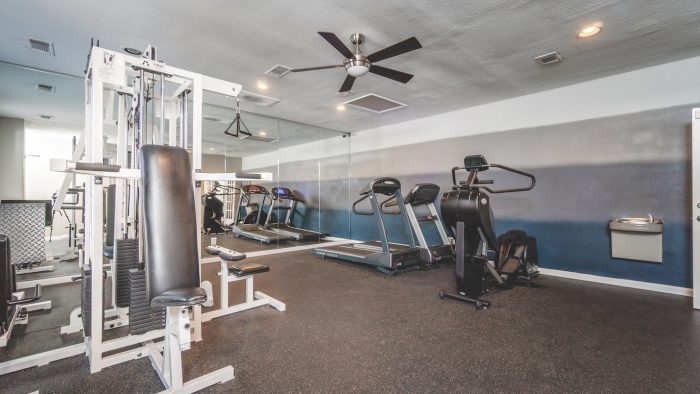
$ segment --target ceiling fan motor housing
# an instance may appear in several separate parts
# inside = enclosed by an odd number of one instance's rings
[[[354,77],[358,77],[367,74],[369,71],[371,64],[363,54],[356,54],[354,58],[350,59],[346,59],[344,63],[345,68],[349,75]]]

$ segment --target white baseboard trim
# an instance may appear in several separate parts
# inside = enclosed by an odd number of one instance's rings
[[[68,238],[68,234],[63,234],[61,235],[54,235],[51,237],[45,236],[45,241],[48,242],[51,240],[51,242],[53,242],[61,240],[67,240]]]
[[[566,271],[544,268],[540,268],[540,273],[544,275],[579,280],[598,283],[638,289],[664,293],[692,297],[693,289],[673,286],[646,282],[614,278]]]

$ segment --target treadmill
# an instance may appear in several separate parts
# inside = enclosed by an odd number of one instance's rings
[[[240,196],[238,208],[236,214],[235,224],[232,228],[232,232],[236,238],[240,237],[250,239],[269,244],[275,242],[284,242],[293,238],[266,229],[261,222],[266,199],[270,200],[272,208],[272,199],[267,189],[259,185],[247,185],[242,187],[242,191]],[[255,204],[251,202],[251,197],[255,195],[263,195],[262,203],[259,204],[254,223],[245,223],[245,218],[240,217],[241,209]],[[269,215],[273,214],[270,210]]]
[[[442,262],[455,262],[454,248],[448,237],[440,217],[433,202],[439,197],[440,189],[438,185],[430,183],[422,183],[415,185],[403,199],[405,210],[414,233],[418,241],[422,261],[428,268],[436,266]],[[430,245],[426,239],[421,222],[429,222],[433,223],[438,233],[440,239],[440,243]],[[396,199],[393,197],[384,201],[380,206],[384,213],[384,207],[397,206]],[[427,208],[428,214],[423,216],[416,215],[416,208],[424,207]]]
[[[301,241],[318,240],[325,237],[325,234],[318,232],[292,226],[291,221],[298,203],[306,203],[302,198],[289,189],[284,187],[275,187],[271,189],[272,197],[278,204],[274,211],[287,210],[284,222],[270,223],[270,219],[272,215],[267,215],[265,226],[266,228],[275,232]],[[289,205],[284,205],[284,201],[290,201]],[[272,205],[270,211],[273,212]]]
[[[363,215],[371,215],[375,217],[381,240],[376,241],[329,246],[323,246],[313,249],[313,254],[321,256],[373,266],[379,271],[389,275],[417,269],[420,263],[420,251],[415,242],[410,224],[405,214],[406,210],[401,193],[401,184],[396,178],[385,177],[376,179],[363,188],[360,194],[360,198],[354,202],[352,209],[354,214]],[[408,245],[389,242],[387,236],[382,210],[377,199],[378,194],[396,199],[403,223],[404,230],[410,241]],[[371,214],[357,211],[356,206],[365,199],[369,199],[372,209]]]

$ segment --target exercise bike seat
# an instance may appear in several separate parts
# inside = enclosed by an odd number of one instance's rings
[[[200,287],[189,287],[185,288],[178,288],[166,291],[163,293],[155,297],[151,301],[151,305],[154,307],[190,306],[202,304],[207,301],[207,295],[205,290]]]
[[[270,271],[269,267],[261,264],[253,263],[243,263],[241,264],[233,265],[228,268],[229,274],[239,277],[257,274],[266,272]]]

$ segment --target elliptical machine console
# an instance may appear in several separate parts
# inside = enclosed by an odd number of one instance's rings
[[[483,155],[472,155],[464,157],[464,167],[456,167],[452,169],[453,190],[443,194],[441,201],[441,211],[444,222],[452,230],[456,240],[456,265],[457,293],[439,292],[441,298],[450,298],[474,304],[479,309],[484,309],[491,305],[489,301],[478,298],[495,287],[502,288],[510,288],[519,280],[530,281],[539,275],[538,266],[536,239],[520,230],[511,230],[497,237],[494,228],[494,221],[488,193],[506,193],[532,190],[535,185],[536,179],[532,174],[499,164],[489,164]],[[529,179],[531,183],[526,187],[495,189],[488,186],[494,184],[494,180],[479,180],[479,174],[491,168],[496,168],[520,175]],[[458,182],[456,174],[460,169],[468,172],[467,180]]]

